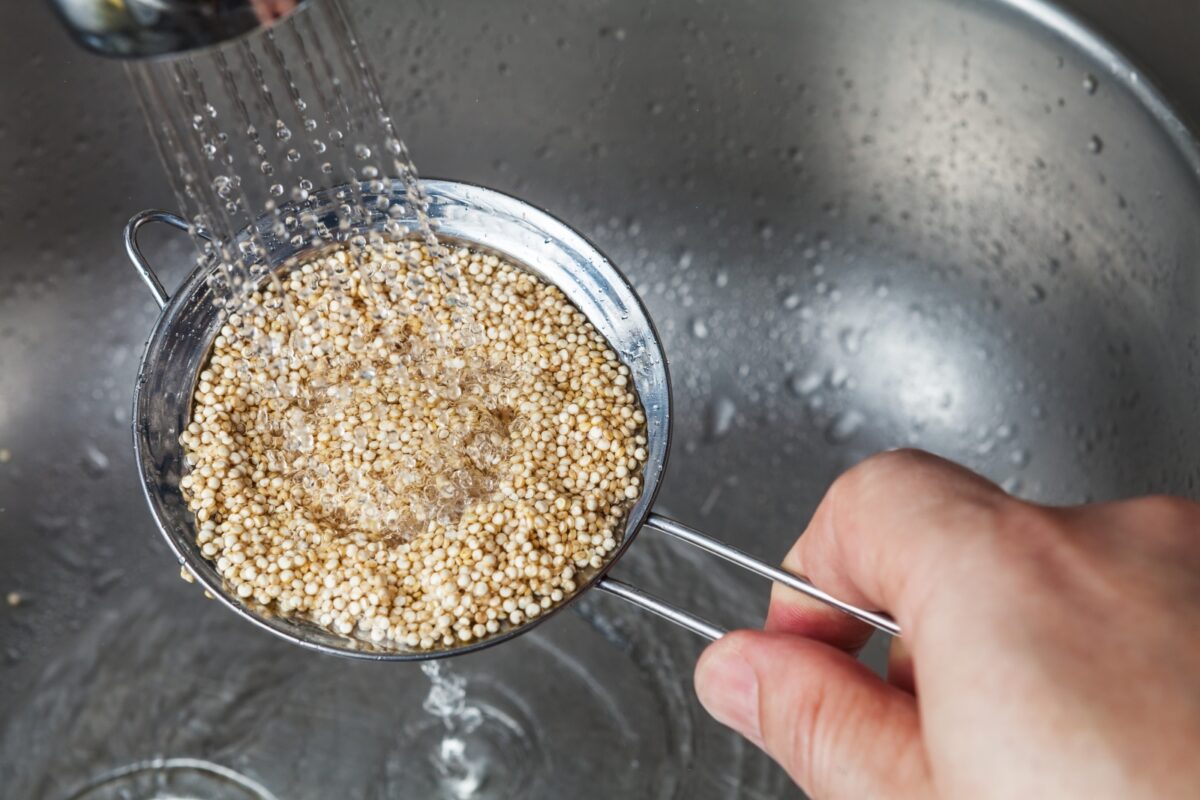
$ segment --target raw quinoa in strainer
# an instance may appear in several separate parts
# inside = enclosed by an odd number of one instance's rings
[[[543,613],[575,591],[583,576],[600,567],[619,544],[628,510],[642,490],[641,469],[646,459],[645,417],[626,367],[599,333],[557,288],[497,256],[459,248],[438,265],[423,244],[403,242],[328,252],[288,271],[277,284],[250,297],[222,327],[196,385],[190,422],[181,437],[189,468],[180,485],[196,520],[198,546],[237,596],[282,615],[304,617],[329,630],[387,645],[429,650],[478,640]]]

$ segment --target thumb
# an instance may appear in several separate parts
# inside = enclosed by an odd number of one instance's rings
[[[778,761],[801,787],[816,799],[933,797],[915,698],[881,680],[846,653],[820,642],[796,636],[741,630],[724,636],[705,650],[696,668],[695,685],[701,703],[718,721],[737,730]]]

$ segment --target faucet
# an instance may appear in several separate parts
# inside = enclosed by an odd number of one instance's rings
[[[170,56],[220,43],[281,21],[309,0],[50,0],[58,15],[77,42],[89,50],[107,56],[130,59]]]

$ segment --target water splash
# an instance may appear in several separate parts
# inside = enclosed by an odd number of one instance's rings
[[[475,796],[487,778],[488,763],[486,759],[468,751],[467,738],[477,730],[484,721],[483,713],[478,707],[468,704],[466,697],[466,678],[452,672],[437,661],[426,661],[421,666],[422,671],[429,679],[432,686],[421,707],[444,725],[444,733],[435,744],[429,756],[429,764],[433,769],[438,785],[444,794],[456,800],[466,800]]]

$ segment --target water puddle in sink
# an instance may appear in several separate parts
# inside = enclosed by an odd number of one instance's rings
[[[115,769],[67,796],[67,800],[276,800],[275,796],[256,782],[226,767],[200,759],[177,758],[151,760]]]
[[[602,596],[581,598],[576,607],[511,642],[433,666],[357,661],[311,653],[265,634],[166,574],[111,590],[106,607],[60,653],[13,709],[0,736],[0,776],[6,796],[102,798],[323,798],[346,795],[373,798],[414,797],[453,800],[511,797],[780,797],[788,785],[784,774],[757,750],[706,717],[690,692],[690,673],[701,644],[687,633]],[[714,592],[710,565],[659,540],[647,539],[621,561],[620,577],[645,584],[718,621],[751,623],[761,610],[745,598],[763,598],[749,587]],[[157,780],[192,790],[158,795],[139,790]]]

